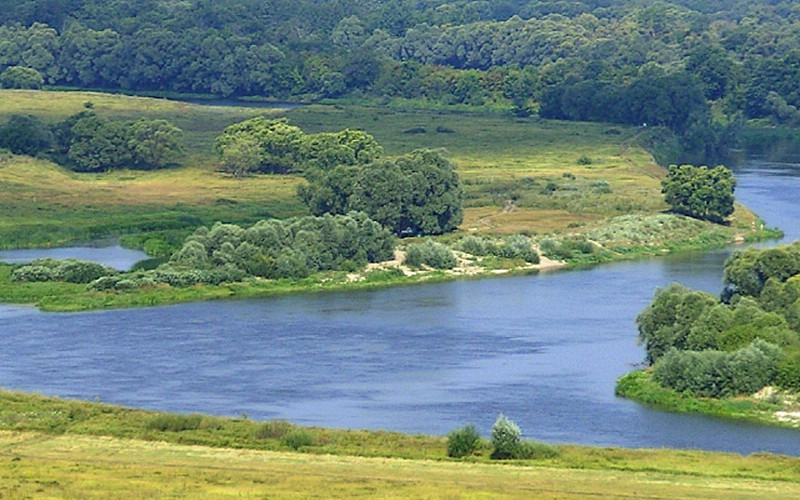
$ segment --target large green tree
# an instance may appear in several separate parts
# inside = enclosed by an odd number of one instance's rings
[[[352,210],[363,211],[398,235],[405,236],[440,234],[453,231],[463,220],[463,191],[453,163],[440,151],[423,149],[392,159],[384,159],[361,166],[341,166],[329,171],[318,171],[309,177],[309,184],[300,189],[300,194],[314,214],[331,213],[345,213]]]
[[[0,148],[5,148],[13,153],[33,156],[49,149],[53,144],[53,135],[47,126],[38,119],[32,116],[14,115],[7,123],[0,128]]]
[[[675,212],[694,217],[720,223],[733,213],[734,207],[734,192],[736,181],[731,171],[723,166],[718,166],[712,169],[705,166],[698,167],[690,165],[670,165],[667,176],[662,182],[662,191],[665,196],[665,200]]]
[[[161,168],[174,161],[182,154],[182,145],[181,141],[182,131],[168,121],[161,119],[151,120],[141,119],[129,124],[127,134],[128,138],[127,145],[131,153],[133,165],[138,168],[149,169],[156,169]]]
[[[267,173],[285,173],[297,167],[297,159],[304,135],[300,128],[289,124],[286,118],[273,119],[261,116],[228,126],[215,141],[215,148],[223,163],[223,167],[238,175],[256,171]]]
[[[36,69],[22,66],[10,66],[0,73],[0,84],[3,88],[14,89],[40,89],[45,81],[42,76]]]

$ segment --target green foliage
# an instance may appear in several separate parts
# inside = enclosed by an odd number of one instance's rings
[[[653,302],[637,316],[636,321],[639,331],[639,340],[644,345],[648,362],[652,363],[656,361],[672,348],[684,349],[691,329],[695,322],[705,310],[716,304],[716,299],[710,294],[703,292],[694,292],[681,285],[673,283],[667,289],[657,289]]]
[[[167,121],[162,119],[150,120],[140,119],[128,125],[128,141],[127,145],[130,150],[133,164],[136,168],[151,169],[159,169],[176,160],[182,154],[181,130]]]
[[[22,66],[11,66],[0,72],[0,86],[9,89],[40,89],[44,83],[43,77],[36,69]]]
[[[289,433],[294,427],[293,425],[288,422],[282,421],[269,421],[261,424],[256,430],[255,435],[257,439],[281,439]]]
[[[7,123],[0,127],[0,148],[6,149],[12,153],[33,156],[46,151],[53,145],[54,138],[48,127],[37,118],[30,116],[13,115]]]
[[[710,351],[680,351],[673,348],[655,363],[653,369],[653,379],[662,385],[680,392],[687,391],[697,396],[712,397],[716,398],[733,395],[751,394],[776,381],[778,360],[780,359],[780,347],[760,340],[757,340],[747,346],[732,352]]]
[[[427,150],[417,150],[392,160],[382,160],[357,167],[339,167],[328,172],[316,172],[309,176],[309,185],[300,189],[301,196],[315,215],[329,212],[334,214],[352,210],[364,212],[399,236],[434,235],[453,231],[463,220],[463,191],[454,166],[441,151]]]
[[[516,454],[514,458],[518,459],[541,460],[553,459],[560,456],[560,451],[554,446],[544,443],[529,441],[521,441],[518,446]]]
[[[569,260],[578,258],[583,255],[588,255],[596,252],[596,246],[584,237],[570,237],[562,240],[558,240],[550,238],[542,240],[539,244],[540,249],[545,256],[556,260]]]
[[[161,414],[149,420],[147,424],[148,429],[166,432],[179,432],[197,430],[200,426],[203,420],[203,416],[198,414],[185,415],[177,414]]]
[[[454,458],[462,458],[473,454],[476,450],[480,442],[480,436],[474,426],[470,424],[454,430],[447,435],[447,456]]]
[[[689,165],[670,165],[667,176],[662,182],[662,191],[665,196],[665,200],[675,212],[698,218],[720,223],[733,213],[734,198],[733,194],[736,183],[730,170],[721,166],[710,169],[704,166],[696,167]]]
[[[511,259],[520,259],[533,264],[538,264],[540,260],[538,252],[533,247],[531,239],[523,235],[520,234],[507,237],[501,240],[491,239],[473,235],[469,235],[458,241],[457,248],[467,253],[477,256],[493,255],[499,257]]]
[[[494,448],[490,458],[497,459],[509,459],[518,457],[521,440],[521,430],[515,423],[507,418],[502,414],[500,414],[492,427],[492,443]]]
[[[800,243],[796,242],[790,245],[760,250],[753,248],[735,252],[726,260],[724,268],[724,279],[726,286],[725,296],[729,300],[735,295],[759,297],[771,277],[774,281],[764,300],[780,300],[776,295],[782,295],[782,292],[794,294],[796,289],[786,289],[779,284],[800,273]],[[769,306],[772,311],[774,306]]]
[[[653,379],[664,386],[696,395],[716,398],[740,394],[751,394],[770,384],[794,389],[800,361],[797,354],[800,343],[798,304],[800,278],[797,258],[800,245],[795,244],[760,250],[752,248],[734,254],[725,264],[726,289],[722,296],[728,303],[718,301],[708,294],[693,291],[676,284],[657,292],[653,301],[637,318],[641,341],[645,344],[647,360],[653,364]]]
[[[52,259],[38,259],[27,265],[21,266],[14,270],[11,277],[13,281],[28,282],[59,281],[71,283],[89,283],[99,278],[116,274],[114,269],[94,262],[71,259],[58,260]]]
[[[129,123],[108,121],[100,118],[93,111],[83,111],[57,124],[53,128],[57,146],[52,156],[53,160],[80,172],[99,172],[117,168],[161,169],[178,159],[182,153],[181,130],[165,120],[161,119],[150,120],[142,119]]]
[[[125,126],[115,122],[107,122],[94,115],[89,115],[78,120],[71,128],[72,138],[67,155],[75,170],[81,172],[100,172],[109,170],[113,168],[123,168],[129,165],[132,158],[128,145],[129,137]]]
[[[261,116],[228,126],[221,135],[216,138],[214,146],[222,161],[223,168],[239,176],[255,171],[267,173],[285,173],[295,169],[304,134],[298,127],[289,125],[286,118],[271,119],[265,116]]]
[[[406,252],[404,263],[409,266],[418,268],[424,265],[437,269],[451,269],[458,263],[452,251],[447,246],[431,240],[428,240],[422,243],[409,245]]]
[[[246,229],[236,225],[217,223],[209,229],[202,226],[186,239],[182,247],[172,255],[169,262],[149,271],[139,271],[100,278],[90,283],[89,288],[97,291],[130,289],[165,284],[175,287],[187,287],[201,283],[214,284],[239,281],[248,276],[271,278],[301,278],[322,270],[352,270],[362,267],[368,263],[391,259],[395,243],[393,236],[363,214],[354,212],[347,215],[299,218],[286,220],[263,220]]]
[[[313,446],[315,443],[315,437],[309,432],[302,429],[296,429],[288,432],[281,440],[282,444],[295,451],[305,447]]]
[[[786,352],[778,361],[776,367],[776,371],[775,384],[787,390],[800,391],[800,349],[795,348]]]

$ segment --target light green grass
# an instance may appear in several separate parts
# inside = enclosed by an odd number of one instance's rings
[[[303,427],[312,443],[293,453],[281,439],[297,427],[281,422],[261,423],[245,419],[171,415],[95,403],[72,401],[0,391],[0,493],[5,498],[315,498],[587,498],[796,498],[800,491],[800,459],[764,454],[747,456],[683,450],[634,450],[560,445],[554,458],[525,461],[499,462],[489,460],[490,444],[482,443],[476,456],[458,460],[446,458],[446,438],[375,431],[348,431]],[[159,430],[172,425],[175,430]]]
[[[742,396],[723,398],[714,398],[696,397],[664,387],[653,380],[651,371],[640,371],[629,372],[617,381],[615,392],[618,396],[625,397],[646,405],[663,410],[682,413],[699,413],[732,420],[746,421],[769,425],[800,429],[800,420],[781,420],[776,414],[782,411],[798,412],[799,408],[794,398],[785,402],[789,405],[778,403],[771,403],[748,396]]]

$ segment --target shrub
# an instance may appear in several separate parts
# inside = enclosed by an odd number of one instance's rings
[[[89,283],[105,276],[110,276],[116,273],[115,269],[93,262],[71,259],[60,260],[50,259],[40,259],[34,261],[29,265],[16,268],[11,276],[13,281],[61,281],[73,283]]]
[[[447,451],[449,457],[460,458],[473,454],[477,448],[480,441],[480,436],[474,426],[470,424],[455,430],[448,434]]]
[[[800,390],[800,350],[795,350],[787,353],[780,358],[776,366],[776,376],[775,380],[776,384],[785,389],[797,391]]]
[[[559,454],[559,450],[555,447],[549,444],[530,441],[522,441],[518,446],[514,458],[520,459],[551,459],[557,457]]]
[[[66,259],[59,264],[55,269],[53,279],[73,283],[89,283],[103,276],[107,276],[117,273],[113,269],[98,263],[80,260]]]
[[[423,264],[436,269],[450,269],[456,266],[457,261],[452,251],[444,245],[429,240],[423,243],[410,245],[406,252],[404,263],[412,267],[420,268]]]
[[[529,237],[521,235],[514,235],[507,238],[504,245],[499,248],[500,256],[508,258],[520,258],[530,263],[538,264],[540,260],[538,253],[533,248]]]
[[[591,158],[585,155],[583,155],[578,158],[577,163],[580,165],[591,165],[593,162]]]
[[[265,422],[256,429],[256,437],[259,439],[280,439],[287,435],[293,428],[292,424],[284,421],[274,421],[270,422]]]
[[[314,445],[315,439],[308,431],[300,429],[289,431],[282,439],[282,444],[294,450],[299,450],[300,448]]]
[[[655,363],[653,371],[653,379],[662,385],[680,392],[689,392],[696,396],[713,397],[753,393],[775,381],[778,373],[780,350],[777,346],[758,339],[744,348],[731,352],[726,352],[710,350],[698,352],[694,351],[680,351],[673,348]]]
[[[50,267],[39,265],[26,265],[13,270],[11,277],[12,281],[23,282],[44,282],[53,280],[53,271]]]
[[[514,458],[520,453],[518,449],[521,441],[521,433],[520,429],[514,422],[507,418],[502,414],[500,414],[494,424],[492,430],[492,442],[494,449],[491,455],[492,459],[507,459]]]
[[[460,240],[457,247],[462,251],[475,256],[484,256],[487,252],[487,248],[486,241],[480,237],[472,235],[468,235]]]
[[[172,432],[178,432],[190,430],[195,430],[199,428],[202,422],[203,416],[195,414],[188,415],[166,414],[157,416],[148,422],[147,429],[154,430]]]

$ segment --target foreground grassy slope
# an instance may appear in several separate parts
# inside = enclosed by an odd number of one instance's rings
[[[445,438],[380,432],[301,428],[278,422],[259,423],[244,419],[163,414],[96,403],[63,400],[0,391],[0,493],[5,498],[45,497],[66,498],[225,498],[232,496],[247,498],[454,498],[722,498],[796,498],[800,491],[800,459],[764,454],[748,456],[681,450],[638,450],[558,446],[557,457],[501,464],[488,458],[490,447],[484,443],[476,456],[461,461],[447,459]],[[281,439],[293,431],[310,435],[310,444],[294,452]]]
[[[360,498],[412,499],[423,498],[563,499],[595,497],[604,498],[702,498],[715,499],[798,498],[800,486],[797,482],[743,477],[710,477],[700,472],[679,473],[565,469],[541,466],[474,464],[344,456],[313,456],[294,453],[222,449],[87,436],[53,436],[31,433],[0,433],[0,493],[6,498]]]

